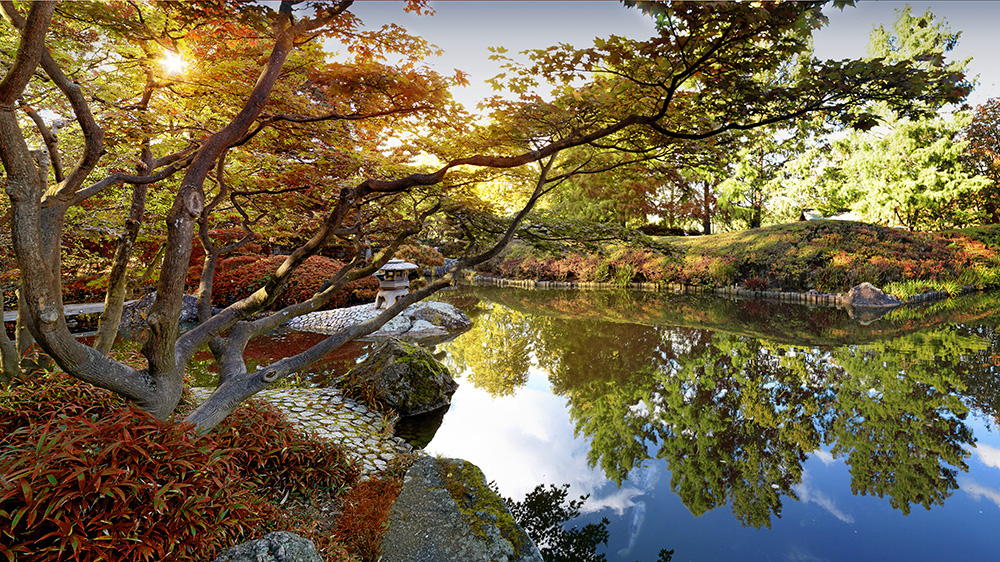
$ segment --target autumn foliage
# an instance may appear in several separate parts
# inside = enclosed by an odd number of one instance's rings
[[[213,282],[213,305],[220,307],[225,307],[249,295],[264,284],[287,256],[240,255],[220,260]],[[343,266],[342,262],[321,256],[312,256],[299,267],[275,302],[274,307],[279,308],[307,300],[331,277]],[[327,303],[326,308],[337,308],[374,301],[379,282],[372,276],[349,283]],[[189,270],[188,279],[189,291],[195,290],[201,273],[200,263]]]
[[[362,482],[350,490],[343,498],[343,511],[334,530],[334,536],[352,552],[357,553],[365,562],[379,560],[379,552],[382,538],[388,523],[391,508],[402,488],[402,479],[397,477],[383,477]]]
[[[866,282],[882,287],[905,283],[914,288],[925,286],[927,290],[949,289],[964,285],[991,286],[1000,281],[1000,237],[992,227],[935,233],[914,232],[846,221],[810,221],[703,237],[675,237],[668,240],[681,251],[676,258],[646,250],[610,248],[603,253],[550,255],[522,247],[514,250],[485,270],[507,277],[557,281],[608,282],[623,285],[632,282],[655,282],[710,286],[740,285],[753,290],[769,290],[845,292],[855,285]]]

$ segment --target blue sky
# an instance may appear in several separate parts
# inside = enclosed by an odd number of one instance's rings
[[[563,42],[579,46],[589,45],[594,37],[615,34],[639,38],[651,36],[653,24],[634,9],[626,9],[618,2],[611,0],[576,1],[572,0],[503,2],[454,0],[431,3],[437,13],[433,16],[418,16],[404,13],[400,2],[360,1],[351,9],[367,23],[375,27],[393,21],[446,50],[445,55],[431,63],[441,73],[450,74],[457,68],[470,73],[470,87],[455,91],[455,97],[470,109],[480,100],[493,94],[490,87],[482,82],[499,72],[499,67],[489,59],[489,46],[502,46],[513,52],[533,48],[541,48]],[[955,59],[973,56],[970,75],[980,75],[980,85],[969,99],[970,103],[977,104],[1000,93],[1000,43],[995,36],[996,23],[1000,21],[1000,1],[941,1],[935,2],[910,2],[914,13],[923,13],[928,7],[937,15],[946,19],[954,31],[963,30],[961,42],[954,52]],[[860,1],[857,7],[843,10],[827,9],[831,24],[816,34],[816,52],[820,58],[853,58],[864,54],[868,35],[873,25],[891,26],[896,10],[905,6],[905,2],[881,1]]]

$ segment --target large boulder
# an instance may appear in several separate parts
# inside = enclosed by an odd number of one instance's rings
[[[386,562],[451,561],[474,562],[544,562],[538,548],[514,519],[500,497],[488,486],[481,470],[470,462],[457,459],[442,459],[425,456],[412,465],[405,475],[403,489],[391,509],[388,526],[381,545],[381,561]]]
[[[146,327],[146,318],[156,297],[156,292],[154,291],[137,300],[128,302],[124,305],[120,325],[123,327],[138,327],[142,328]],[[198,317],[197,306],[197,298],[192,295],[183,295],[182,310],[180,318],[180,322],[192,322],[197,321]]]
[[[883,317],[895,308],[904,304],[900,299],[877,288],[869,283],[865,282],[852,288],[846,295],[844,300],[849,316],[862,325],[868,325]]]
[[[345,382],[348,386],[371,388],[379,399],[397,411],[402,416],[410,416],[429,412],[450,404],[451,396],[458,386],[445,366],[435,359],[428,349],[391,337],[380,341],[366,359],[347,374]]]
[[[869,283],[865,282],[850,289],[845,298],[845,303],[850,306],[857,307],[895,307],[904,304],[901,300],[896,297],[881,290]]]
[[[246,542],[231,548],[217,558],[212,562],[323,562],[322,558],[311,541],[292,533],[281,531],[276,531],[268,534],[259,539]]]
[[[459,309],[449,304],[435,301],[425,301],[413,305],[409,307],[411,310],[410,314],[414,321],[425,321],[434,326],[449,331],[461,330],[471,326],[471,321],[465,313]]]
[[[452,339],[457,335],[471,326],[471,321],[463,311],[449,304],[435,301],[425,301],[414,304],[407,308],[372,336],[378,337],[385,335],[394,335],[406,340],[416,342],[425,345],[432,345]]]

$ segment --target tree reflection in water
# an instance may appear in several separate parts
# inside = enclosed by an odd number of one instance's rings
[[[884,328],[891,335],[864,343],[833,346],[797,345],[751,336],[766,329],[734,322],[731,334],[719,329],[681,328],[602,321],[583,313],[538,315],[482,300],[473,330],[449,346],[449,355],[459,371],[467,368],[472,383],[497,395],[510,394],[525,381],[531,365],[547,371],[554,392],[567,397],[577,433],[590,441],[589,462],[621,485],[629,471],[650,458],[663,459],[672,474],[670,486],[695,516],[726,504],[745,526],[770,527],[772,516],[780,516],[784,496],[795,498],[807,455],[826,447],[850,467],[852,491],[857,494],[878,496],[906,514],[915,504],[927,508],[941,503],[957,489],[957,473],[964,470],[974,438],[965,421],[968,401],[979,407],[996,404],[995,377],[995,332],[947,324],[918,330],[908,318]],[[969,380],[987,393],[969,394]]]

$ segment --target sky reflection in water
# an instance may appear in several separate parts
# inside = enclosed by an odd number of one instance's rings
[[[844,311],[808,311],[753,303],[661,302],[666,296],[534,295],[476,289],[479,300],[460,300],[476,317],[477,327],[446,347],[456,367],[475,366],[463,374],[451,408],[426,451],[476,462],[505,495],[519,499],[538,484],[571,484],[570,497],[589,494],[581,524],[609,518],[611,538],[605,553],[610,561],[654,561],[660,548],[675,549],[674,560],[994,560],[1000,547],[1000,440],[995,422],[996,368],[990,360],[995,350],[996,299],[891,316],[865,328],[843,321]],[[670,405],[695,403],[693,420],[675,418]],[[500,332],[506,341],[490,352],[482,348]],[[615,405],[605,412],[594,406],[601,401]],[[981,408],[964,415],[962,403]],[[634,371],[651,364],[656,368],[637,375]],[[684,326],[667,329],[659,320]],[[617,315],[643,324],[615,321]],[[658,429],[668,421],[676,432]],[[627,473],[619,489],[614,478]],[[510,357],[527,352],[526,362]],[[653,395],[640,404],[644,391]]]

